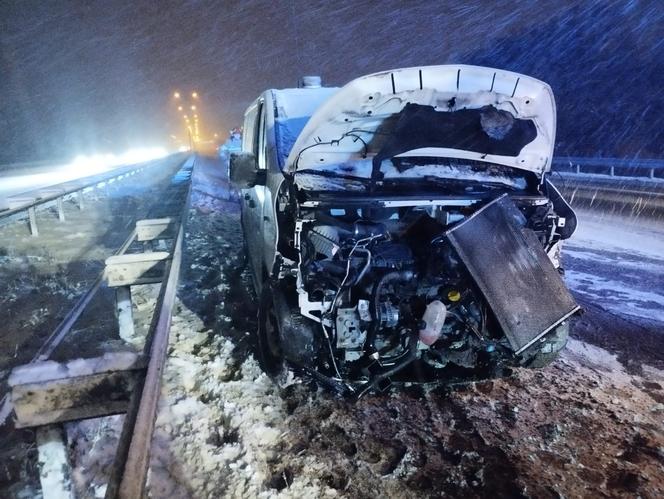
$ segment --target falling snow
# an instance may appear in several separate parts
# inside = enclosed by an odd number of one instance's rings
[[[315,2],[298,0],[277,3],[266,1],[221,3],[210,0],[190,0],[179,3],[99,1],[84,2],[2,2],[0,9],[0,127],[0,163],[40,159],[69,158],[79,153],[100,150],[123,150],[132,145],[161,145],[178,127],[177,115],[169,112],[169,97],[175,86],[198,89],[205,107],[201,118],[222,132],[240,124],[244,109],[263,89],[293,87],[303,74],[322,74],[324,84],[337,86],[361,75],[392,68],[451,63],[484,65],[528,74],[552,84],[558,104],[558,155],[660,157],[664,147],[664,77],[663,38],[664,9],[658,0],[585,2],[568,0],[544,5],[538,0],[469,1],[458,4],[424,1],[404,2],[396,1]]]

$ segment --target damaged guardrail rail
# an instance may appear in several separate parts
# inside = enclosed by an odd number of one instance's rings
[[[116,181],[133,176],[162,162],[164,158],[130,165],[99,174],[90,176],[36,189],[23,193],[8,196],[5,200],[8,205],[5,209],[0,208],[0,223],[16,216],[20,216],[23,212],[27,212],[31,234],[35,237],[39,235],[36,212],[39,207],[50,207],[56,205],[59,221],[65,221],[64,200],[75,196],[80,210],[84,209],[84,202],[83,193],[88,190],[105,187]]]
[[[588,157],[570,157],[558,156],[553,158],[552,166],[554,171],[562,173],[603,175],[613,177],[627,177],[657,179],[664,179],[664,160],[656,159],[618,158]]]
[[[184,228],[189,211],[194,160],[186,162],[174,178],[188,179],[183,205],[177,216],[137,221],[131,234],[114,256],[107,257],[104,271],[68,314],[29,364],[15,368],[9,378],[10,398],[5,401],[5,411],[14,409],[16,428],[37,427],[37,441],[65,448],[61,423],[116,414],[125,414],[123,426],[106,492],[106,498],[134,498],[143,496],[147,476],[151,442],[160,390],[160,382],[166,357],[172,313],[174,306],[183,250]],[[116,292],[116,314],[121,337],[133,333],[131,286],[146,284],[161,284],[150,325],[142,352],[109,352],[100,357],[59,362],[47,360],[57,345],[64,338],[93,296],[104,283]],[[51,469],[50,473],[58,473],[57,487],[44,490],[44,497],[74,497],[66,462],[63,469]],[[129,252],[133,245],[144,250]]]
[[[560,190],[573,206],[608,212],[618,212],[624,215],[636,216],[661,217],[664,212],[664,160],[654,159],[606,158],[576,157],[556,157],[553,161],[553,169],[550,179]]]

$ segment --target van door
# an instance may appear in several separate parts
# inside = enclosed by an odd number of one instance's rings
[[[266,187],[262,185],[257,185],[250,189],[242,190],[242,222],[244,235],[246,239],[249,257],[254,276],[254,283],[258,291],[263,279],[263,268],[262,264],[263,246],[262,214]],[[255,106],[249,109],[245,116],[245,134],[243,142],[243,150],[252,152],[256,158],[259,169],[266,169],[266,163],[264,151],[265,115],[264,102],[260,98]]]

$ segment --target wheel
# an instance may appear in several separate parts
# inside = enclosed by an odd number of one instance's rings
[[[527,352],[522,366],[530,368],[543,368],[550,364],[557,359],[561,351],[565,346],[567,342],[569,334],[569,322],[564,322],[546,335],[532,347]]]
[[[260,367],[272,378],[279,378],[286,370],[285,362],[282,353],[280,337],[280,322],[276,312],[275,301],[275,290],[274,286],[264,282],[263,288],[259,302],[258,321],[257,356]]]

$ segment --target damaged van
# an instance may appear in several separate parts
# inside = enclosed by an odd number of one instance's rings
[[[570,317],[580,310],[561,279],[560,244],[575,232],[576,215],[549,180],[556,124],[555,99],[549,85],[524,75],[482,67],[453,65],[398,69],[361,77],[340,88],[322,88],[316,78],[308,78],[302,88],[266,91],[246,110],[241,153],[231,156],[230,179],[241,192],[243,230],[259,306],[258,350],[262,368],[275,377],[290,368],[344,393],[359,395],[398,383],[462,382],[507,375],[514,366],[542,367],[554,360],[567,341]]]

